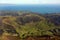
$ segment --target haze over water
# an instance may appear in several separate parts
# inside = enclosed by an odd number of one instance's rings
[[[10,10],[15,11],[29,11],[41,13],[60,13],[60,6],[58,5],[0,5],[0,10],[8,10],[12,11]]]

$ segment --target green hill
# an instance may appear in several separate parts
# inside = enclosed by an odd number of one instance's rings
[[[16,15],[16,14],[13,14],[12,12],[10,12],[11,14],[8,15],[7,14],[3,16],[0,16],[0,34],[2,37],[3,35],[8,35],[8,36],[17,36],[21,38],[25,38],[29,36],[31,37],[37,37],[37,36],[46,36],[47,35],[48,36],[54,37],[54,36],[58,35],[59,36],[60,35],[60,15],[54,14],[54,15],[53,14],[48,14],[48,15],[47,14],[44,14],[44,15],[43,14],[35,13],[35,14],[33,12],[30,13],[29,11],[28,13],[22,13],[20,12],[20,13],[19,12],[17,12],[18,13],[17,16],[12,16],[12,13],[13,15]],[[9,13],[9,12],[8,12]],[[21,13],[21,14],[20,13]],[[9,16],[10,15],[10,16]]]

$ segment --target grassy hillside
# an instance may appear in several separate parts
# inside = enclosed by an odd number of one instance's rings
[[[18,38],[21,38],[19,40],[27,37],[42,37],[42,36],[50,36],[50,37],[54,37],[54,36],[60,36],[60,15],[58,15],[59,13],[56,14],[39,14],[39,13],[33,13],[33,12],[30,13],[29,11],[28,13],[23,13],[23,12],[16,12],[16,14],[15,13],[13,14],[13,12],[8,12],[8,13],[6,12],[6,15],[3,13],[3,14],[1,13],[0,14],[2,14],[0,17],[0,37],[2,37],[2,38],[0,38],[0,39],[4,39],[5,36],[12,36],[13,37],[13,36],[15,37],[16,36],[16,39],[18,37]],[[5,39],[5,40],[8,40],[8,39]],[[8,16],[7,14],[9,14]],[[4,15],[3,14],[4,14]],[[13,14],[13,15],[12,14]],[[17,15],[16,14],[17,14]],[[3,16],[2,16],[3,15]],[[14,15],[14,16],[13,15]],[[16,15],[16,16],[15,16]],[[8,37],[7,37],[8,38]],[[13,40],[13,39],[12,39]]]

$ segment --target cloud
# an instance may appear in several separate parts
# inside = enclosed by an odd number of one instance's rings
[[[0,3],[4,4],[2,3],[13,4],[39,4],[39,0],[0,0]]]
[[[60,4],[60,0],[40,0],[42,4]]]
[[[0,0],[0,4],[60,4],[60,0]]]

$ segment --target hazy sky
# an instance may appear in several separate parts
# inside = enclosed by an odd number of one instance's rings
[[[60,0],[0,0],[0,4],[60,4]]]

